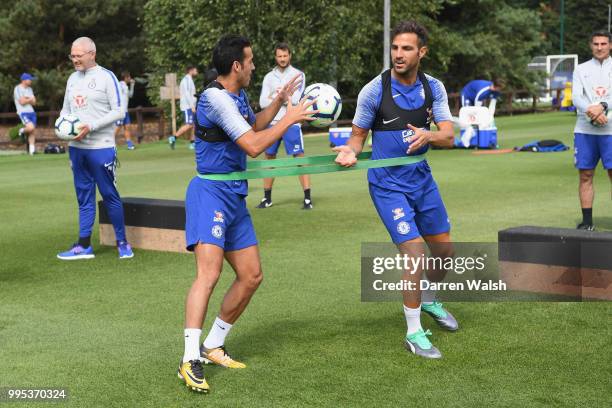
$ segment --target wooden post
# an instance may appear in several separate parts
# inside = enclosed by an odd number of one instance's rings
[[[165,131],[165,126],[164,113],[163,109],[160,108],[159,112],[158,131],[158,136],[159,140],[163,139]]]
[[[165,75],[165,86],[160,87],[160,100],[171,100],[171,117],[172,134],[175,135],[176,133],[176,111],[175,100],[180,98],[180,93],[178,90],[176,73],[169,73]]]
[[[142,107],[138,106],[136,109],[136,114],[138,125],[138,135],[137,140],[138,138],[138,143],[140,144],[144,136],[144,127],[142,111]]]
[[[176,116],[175,95],[175,88],[174,86],[170,86],[171,107],[171,117],[172,135],[176,135]]]

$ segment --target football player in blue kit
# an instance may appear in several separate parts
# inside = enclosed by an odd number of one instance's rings
[[[191,180],[186,193],[186,248],[196,254],[196,277],[187,295],[184,332],[185,351],[179,365],[178,376],[193,390],[206,393],[209,388],[203,373],[202,361],[234,369],[245,368],[245,364],[231,358],[225,347],[225,338],[248,304],[263,278],[258,247],[252,221],[246,205],[249,184],[244,180],[225,181],[208,179],[205,175],[229,173],[246,170],[247,156],[256,157],[281,138],[290,126],[301,121],[313,119],[308,109],[313,103],[304,101],[296,105],[288,103],[286,114],[272,127],[266,128],[284,104],[291,101],[291,96],[301,85],[301,75],[296,76],[280,89],[279,93],[267,108],[255,115],[251,108],[244,88],[248,87],[254,69],[252,48],[248,39],[235,35],[228,35],[221,38],[213,50],[213,64],[218,73],[217,79],[208,85],[198,99],[195,118],[196,140],[195,144],[197,175]],[[210,297],[222,270],[224,258],[233,267],[236,278],[225,295],[219,312],[204,342],[200,345],[200,336]]]
[[[403,21],[391,32],[391,51],[392,69],[387,70],[375,78],[362,89],[359,95],[350,138],[346,145],[334,148],[339,153],[335,162],[346,167],[356,164],[356,157],[362,150],[370,129],[373,133],[372,142],[372,160],[409,156],[423,156],[431,145],[441,147],[453,147],[453,125],[444,84],[419,70],[420,60],[426,55],[428,33],[424,27],[413,21]],[[417,258],[424,253],[425,243],[430,247],[433,256],[444,257],[452,255],[452,248],[448,215],[427,161],[423,160],[406,165],[369,169],[368,174],[369,191],[375,207],[390,236],[402,254]],[[441,353],[431,343],[427,337],[431,333],[422,329],[420,318],[421,311],[428,313],[444,328],[451,331],[459,329],[456,320],[436,299],[434,290],[419,290],[419,283],[423,270],[404,273],[404,279],[415,282],[417,290],[403,291],[404,311],[408,327],[405,342],[406,347],[414,354],[428,358],[441,358]],[[443,280],[446,270],[427,270],[427,278],[434,283]],[[436,124],[437,131],[429,130],[432,121]]]

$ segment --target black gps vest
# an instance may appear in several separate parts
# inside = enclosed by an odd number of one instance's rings
[[[425,98],[424,104],[419,108],[412,110],[406,110],[399,107],[394,101],[391,88],[391,70],[387,70],[381,74],[382,84],[382,99],[373,124],[372,131],[403,131],[407,129],[406,125],[409,123],[418,128],[430,129],[432,115],[433,97],[431,88],[425,74],[419,71],[417,75],[423,87]]]
[[[208,142],[212,143],[227,142],[231,142],[230,138],[223,129],[217,126],[210,128],[205,127],[201,125],[198,121],[197,116],[197,111],[194,119],[195,131],[195,135],[202,140]],[[212,88],[216,88],[222,90],[226,89],[221,84],[215,80],[206,87],[204,89],[200,95],[207,89]]]

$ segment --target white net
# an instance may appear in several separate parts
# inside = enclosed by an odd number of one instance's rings
[[[552,98],[558,89],[564,89],[566,82],[571,82],[574,70],[578,63],[578,56],[575,54],[567,55],[556,55],[538,56],[534,57],[528,65],[528,70],[540,71],[545,72],[545,76],[540,84],[541,88],[540,96],[543,98]]]

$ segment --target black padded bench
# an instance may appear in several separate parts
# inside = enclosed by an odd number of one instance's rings
[[[511,289],[566,295],[574,297],[612,300],[612,233],[570,229],[527,226],[506,229],[498,232],[500,271],[503,280],[507,282]]]
[[[132,247],[145,249],[176,252],[186,252],[184,231],[185,225],[185,212],[184,201],[174,200],[128,197],[122,198],[123,204],[127,238]],[[100,240],[101,245],[116,245],[114,231],[103,202],[98,201]]]

